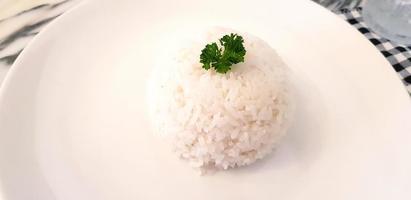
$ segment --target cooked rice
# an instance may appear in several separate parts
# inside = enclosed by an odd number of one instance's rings
[[[151,114],[157,133],[164,135],[173,139],[173,147],[178,156],[186,160],[194,167],[204,169],[212,168],[217,169],[226,169],[250,164],[270,153],[286,132],[292,112],[292,102],[288,78],[289,72],[285,64],[273,49],[265,42],[260,39],[245,33],[239,33],[244,39],[244,44],[247,51],[244,63],[240,63],[232,66],[232,70],[224,74],[217,73],[212,69],[204,70],[199,62],[199,56],[205,44],[216,41],[224,35],[236,31],[224,29],[214,29],[208,33],[204,40],[184,49],[165,66],[158,67],[151,80],[150,95]]]

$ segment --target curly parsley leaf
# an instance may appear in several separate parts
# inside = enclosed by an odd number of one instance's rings
[[[244,62],[244,58],[246,51],[243,44],[244,42],[243,37],[236,34],[231,33],[230,35],[226,35],[219,39],[219,44],[223,47],[218,47],[217,43],[207,44],[203,50],[200,56],[200,61],[203,65],[203,68],[207,70],[212,67],[219,73],[225,73],[230,70],[232,65],[237,63]]]

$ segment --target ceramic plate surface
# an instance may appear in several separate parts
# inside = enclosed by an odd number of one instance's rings
[[[0,95],[0,181],[1,195],[4,200],[173,200],[189,199],[204,200],[250,199],[317,200],[411,199],[411,105],[406,91],[392,68],[375,47],[350,25],[323,8],[307,0],[199,1],[182,0],[172,1],[100,0],[85,2],[56,20],[27,47],[18,59],[4,83]],[[296,75],[298,110],[295,122],[287,137],[271,156],[250,166],[201,177],[184,162],[176,158],[164,143],[151,135],[146,110],[147,106],[145,94],[147,77],[155,61],[160,58],[157,53],[163,46],[159,41],[172,40],[177,33],[212,26],[223,26],[254,34],[268,42],[284,59]]]

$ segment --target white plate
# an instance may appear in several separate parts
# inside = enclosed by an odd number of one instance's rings
[[[305,0],[286,1],[282,0],[224,1],[197,2],[186,0],[164,2],[126,0],[120,1],[88,1],[57,20],[36,38],[17,60],[1,91],[0,106],[0,175],[2,195],[5,200],[108,200],[194,199],[198,200],[243,199],[297,199],[333,200],[360,199],[411,199],[411,122],[411,105],[404,88],[392,69],[376,49],[358,32],[336,16],[315,4]],[[150,135],[145,110],[144,91],[147,74],[151,67],[159,47],[155,43],[161,38],[171,38],[167,34],[194,25],[201,26],[221,25],[252,33],[264,39],[276,48],[297,75],[299,108],[297,119],[289,135],[273,155],[251,166],[201,177],[185,163],[179,160],[158,140]]]

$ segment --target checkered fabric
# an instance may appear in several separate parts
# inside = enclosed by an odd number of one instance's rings
[[[410,95],[411,95],[411,46],[407,47],[408,46],[398,45],[378,35],[370,30],[364,22],[361,14],[362,8],[360,7],[352,10],[343,9],[336,13],[356,28],[373,44],[374,44],[390,63],[398,74],[400,78],[404,84]]]

